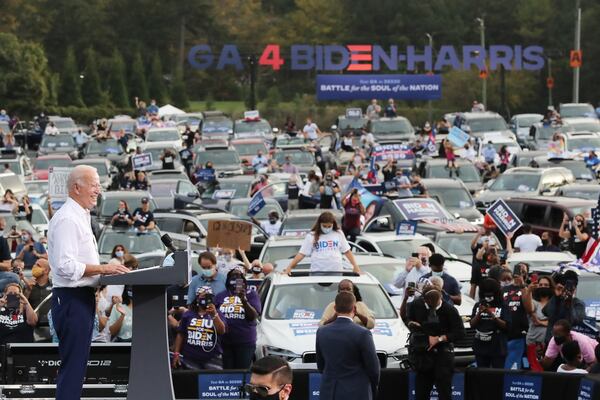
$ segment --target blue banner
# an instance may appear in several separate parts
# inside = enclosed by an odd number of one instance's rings
[[[438,219],[443,220],[449,218],[441,207],[435,200],[423,198],[416,198],[414,199],[409,199],[395,200],[394,203],[402,214],[406,220]]]
[[[371,152],[371,158],[377,161],[387,161],[391,157],[396,160],[410,160],[416,158],[410,147],[406,145],[394,144],[389,144],[387,145],[378,145],[374,147]]]
[[[254,217],[261,209],[265,207],[266,204],[264,199],[261,193],[260,192],[255,194],[253,198],[251,200],[248,207],[248,214],[250,217]]]
[[[196,172],[196,177],[198,181],[203,182],[211,182],[215,180],[215,170],[213,169],[209,169],[203,168]]]
[[[199,400],[217,399],[216,398],[224,400],[237,400],[242,398],[243,386],[245,382],[245,374],[241,373],[225,374],[199,374]]]
[[[592,397],[594,392],[595,384],[596,383],[592,381],[587,379],[581,379],[580,384],[579,394],[578,395],[577,400],[591,400],[595,397]]]
[[[452,381],[452,400],[462,400],[465,398],[464,381],[464,373],[454,373]],[[416,400],[415,385],[415,380],[416,374],[413,372],[409,372],[409,391],[408,400]],[[434,384],[434,386],[429,397],[430,400],[439,400],[439,394]]]
[[[319,400],[320,398],[320,394],[321,374],[319,373],[310,373],[309,376],[309,391],[308,400]]]
[[[515,374],[506,374],[504,377],[504,381],[503,400],[541,400],[542,388],[542,376],[517,375]]]
[[[407,235],[414,236],[416,233],[418,222],[419,221],[402,221],[397,224],[396,231],[396,235]]]
[[[143,154],[136,155],[132,157],[132,166],[134,170],[140,170],[152,165],[153,164],[152,155],[151,153],[141,153]]]
[[[317,75],[317,100],[352,100],[359,99],[368,100],[376,98],[383,99],[428,100],[440,99],[442,86],[441,75],[359,75],[346,74],[342,75]]]
[[[509,233],[513,233],[517,231],[522,225],[522,223],[515,214],[502,199],[498,199],[494,204],[488,208],[487,213],[492,219],[496,225],[505,235]]]
[[[470,137],[470,135],[459,128],[455,126],[451,128],[451,129],[448,136],[448,140],[454,145],[458,147],[463,147],[466,143]]]

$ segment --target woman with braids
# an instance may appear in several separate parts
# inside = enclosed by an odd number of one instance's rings
[[[311,259],[311,271],[343,271],[342,254],[345,255],[348,260],[352,265],[354,272],[359,273],[361,272],[343,232],[340,229],[334,215],[330,212],[326,211],[321,214],[312,228],[305,238],[303,244],[298,253],[291,262],[286,270],[286,274],[290,274],[292,269],[303,259],[308,255]]]
[[[356,307],[355,311],[354,322],[368,329],[373,329],[375,325],[375,320],[372,313],[363,301],[358,287],[354,285],[352,281],[348,279],[342,279],[338,285],[338,293],[345,291],[353,293],[356,299]],[[331,302],[324,311],[321,319],[318,325],[326,325],[336,320],[337,318],[337,314],[334,307],[336,302]]]

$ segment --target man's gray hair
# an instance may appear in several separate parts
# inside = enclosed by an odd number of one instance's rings
[[[68,191],[72,190],[75,184],[81,185],[83,183],[85,175],[90,172],[97,173],[97,170],[93,167],[86,165],[76,165],[70,173],[68,177],[67,184]]]
[[[432,284],[438,288],[443,288],[444,283],[443,278],[442,278],[438,276],[433,276],[429,278],[429,279]]]

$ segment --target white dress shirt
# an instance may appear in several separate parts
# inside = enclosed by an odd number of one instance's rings
[[[91,228],[90,213],[70,197],[66,201],[50,220],[48,232],[48,246],[49,262],[51,269],[51,277],[54,287],[81,287],[88,286],[93,287],[98,285],[100,275],[83,277],[87,264],[100,265],[97,244]]]

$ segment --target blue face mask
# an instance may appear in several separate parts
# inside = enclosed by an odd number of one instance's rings
[[[212,277],[214,273],[214,268],[209,268],[211,269],[202,269],[201,273],[203,277]]]
[[[332,232],[333,228],[334,227],[324,227],[322,224],[321,226],[321,230],[323,234],[327,234]]]
[[[432,271],[432,276],[442,277],[443,273],[443,271],[438,272],[436,271]]]

